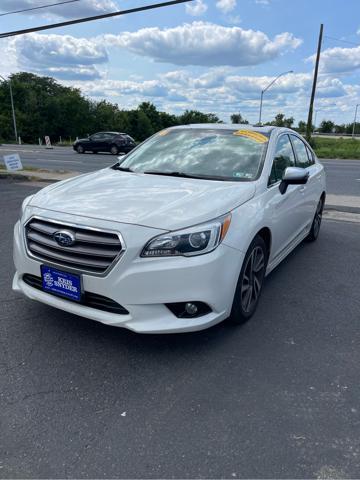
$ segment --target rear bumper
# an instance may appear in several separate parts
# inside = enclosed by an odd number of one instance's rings
[[[222,244],[215,250],[209,254],[193,257],[160,258],[142,259],[138,255],[132,259],[128,251],[105,278],[82,274],[83,289],[89,292],[108,297],[123,306],[130,314],[116,314],[99,310],[51,295],[28,285],[23,280],[24,273],[39,276],[42,262],[28,256],[26,252],[22,228],[19,221],[14,228],[14,260],[16,271],[13,281],[13,289],[32,299],[65,311],[110,325],[126,328],[136,332],[147,333],[169,333],[186,332],[205,329],[227,318],[230,312],[237,280],[244,256],[242,252]],[[196,301],[203,302],[210,306],[211,312],[203,316],[192,318],[178,318],[167,308],[166,303]]]

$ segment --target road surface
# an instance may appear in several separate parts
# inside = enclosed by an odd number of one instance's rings
[[[360,223],[325,219],[317,243],[303,243],[267,278],[258,310],[253,319],[242,327],[231,326],[225,323],[203,332],[177,335],[141,335],[107,326],[30,301],[11,291],[12,264],[12,232],[23,198],[37,190],[32,184],[0,180],[0,302],[0,478],[356,478],[359,474],[360,443],[359,439],[360,411],[359,367],[360,363],[359,294]]]
[[[4,145],[0,147],[0,163],[2,160],[2,156],[11,153],[19,153],[24,166],[63,171],[76,171],[81,173],[85,173],[109,166],[117,161],[117,157],[110,154],[94,154],[90,153],[80,155],[75,152],[69,147],[55,147],[51,150],[47,150],[45,147],[23,146],[8,146]],[[321,160],[325,167],[327,175],[328,187],[328,193],[339,195],[360,195],[360,160],[326,160]]]

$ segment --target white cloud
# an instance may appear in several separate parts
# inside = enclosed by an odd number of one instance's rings
[[[226,18],[226,20],[229,24],[238,25],[241,23],[241,19],[240,15],[228,15]]]
[[[337,47],[324,50],[321,54],[320,61],[320,71],[324,73],[335,73],[350,72],[360,68],[360,46],[351,48],[348,48]],[[315,55],[313,55],[307,59],[307,61],[315,62]]]
[[[207,10],[207,5],[202,1],[204,0],[195,0],[194,2],[186,4],[186,13],[187,13],[193,16],[200,16],[204,14]]]
[[[134,81],[106,80],[105,79],[98,82],[81,82],[81,88],[86,94],[94,96],[102,96],[100,97],[109,96],[116,97],[124,95],[131,96],[154,97],[165,97],[169,95],[169,90],[167,87],[157,80],[149,80],[140,82]]]
[[[216,6],[221,12],[225,13],[228,13],[235,9],[237,2],[236,0],[219,0],[216,2]]]
[[[107,98],[119,104],[121,108],[135,108],[141,101],[151,101],[160,109],[173,113],[180,113],[186,109],[196,109],[217,114],[225,121],[229,120],[230,114],[239,111],[251,122],[256,122],[258,118],[260,91],[273,80],[273,76],[253,76],[237,75],[234,69],[229,67],[223,68],[209,68],[204,74],[195,77],[189,69],[171,71],[164,74],[159,74],[157,78],[150,80],[135,79],[131,80],[112,80],[104,78],[94,81],[74,82],[85,94],[98,98]],[[294,73],[280,78],[264,95],[264,121],[269,121],[279,112],[295,117],[297,121],[305,118],[311,90],[312,78],[311,73]],[[347,117],[352,115],[353,106],[360,93],[360,86],[345,84],[339,78],[319,77],[315,106],[322,111],[325,117],[341,122],[351,121]]]
[[[270,4],[270,0],[255,0],[256,5],[257,4],[264,5],[268,5]]]
[[[47,16],[51,15],[66,18],[82,17],[83,16],[100,14],[117,10],[118,6],[116,2],[112,0],[82,0],[81,2],[71,3],[42,9],[34,10],[30,12],[24,12],[25,15],[36,15]],[[44,0],[1,0],[0,11],[4,12],[37,7],[44,5]],[[50,3],[57,3],[55,2],[47,2]]]
[[[78,79],[100,78],[101,75],[94,65],[108,62],[108,56],[105,47],[99,43],[90,39],[80,38],[76,38],[69,35],[57,35],[53,34],[47,35],[33,33],[28,35],[16,37],[11,43],[15,49],[19,68],[38,73],[48,75],[52,74],[59,78],[80,78]]]
[[[246,30],[239,27],[228,27],[206,22],[197,21],[189,24],[185,24],[173,28],[161,29],[157,27],[141,29],[135,32],[127,32],[117,35],[108,34],[103,37],[106,44],[110,46],[117,46],[122,47],[138,55],[150,57],[156,61],[178,65],[191,65],[214,66],[218,65],[241,66],[256,65],[275,58],[286,51],[296,49],[303,41],[287,32],[275,36],[272,40],[262,31]]]

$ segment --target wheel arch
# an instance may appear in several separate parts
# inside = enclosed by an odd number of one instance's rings
[[[272,236],[271,231],[269,227],[264,227],[260,229],[255,236],[260,236],[264,241],[267,248],[268,259],[270,256],[272,240]]]

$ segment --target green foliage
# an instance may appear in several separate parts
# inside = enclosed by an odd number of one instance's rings
[[[320,132],[325,133],[329,133],[333,132],[333,128],[335,131],[335,125],[333,121],[329,120],[323,120],[320,125],[319,130]]]
[[[332,138],[312,137],[312,145],[316,153],[319,158],[341,158],[356,159],[360,159],[360,139],[342,138]]]
[[[236,114],[232,114],[230,118],[231,119],[231,123],[236,124],[247,124],[249,123],[246,119],[242,117],[241,113],[240,112]]]
[[[303,121],[299,121],[298,124],[298,130],[300,133],[304,133],[306,130],[307,123]]]
[[[219,118],[214,114],[207,114],[194,110],[186,110],[179,118],[179,124],[183,124],[188,125],[186,124],[207,123],[220,123]]]
[[[269,124],[271,125],[279,127],[284,127],[291,128],[294,122],[294,118],[292,117],[286,118],[284,114],[282,113],[278,113],[275,117],[275,119]]]
[[[216,123],[220,121],[218,117],[211,113],[206,114],[195,110],[186,110],[182,115],[178,116],[158,111],[151,102],[143,102],[134,110],[121,110],[118,105],[104,100],[97,102],[83,96],[79,89],[62,86],[50,77],[42,77],[26,72],[22,72],[11,76],[18,132],[23,142],[37,143],[38,139],[48,135],[54,144],[61,137],[63,142],[68,142],[78,137],[82,137],[95,132],[104,130],[126,132],[138,141],[142,141],[154,133],[162,129],[181,124],[198,123]],[[0,141],[14,141],[14,135],[8,82],[0,82]]]

